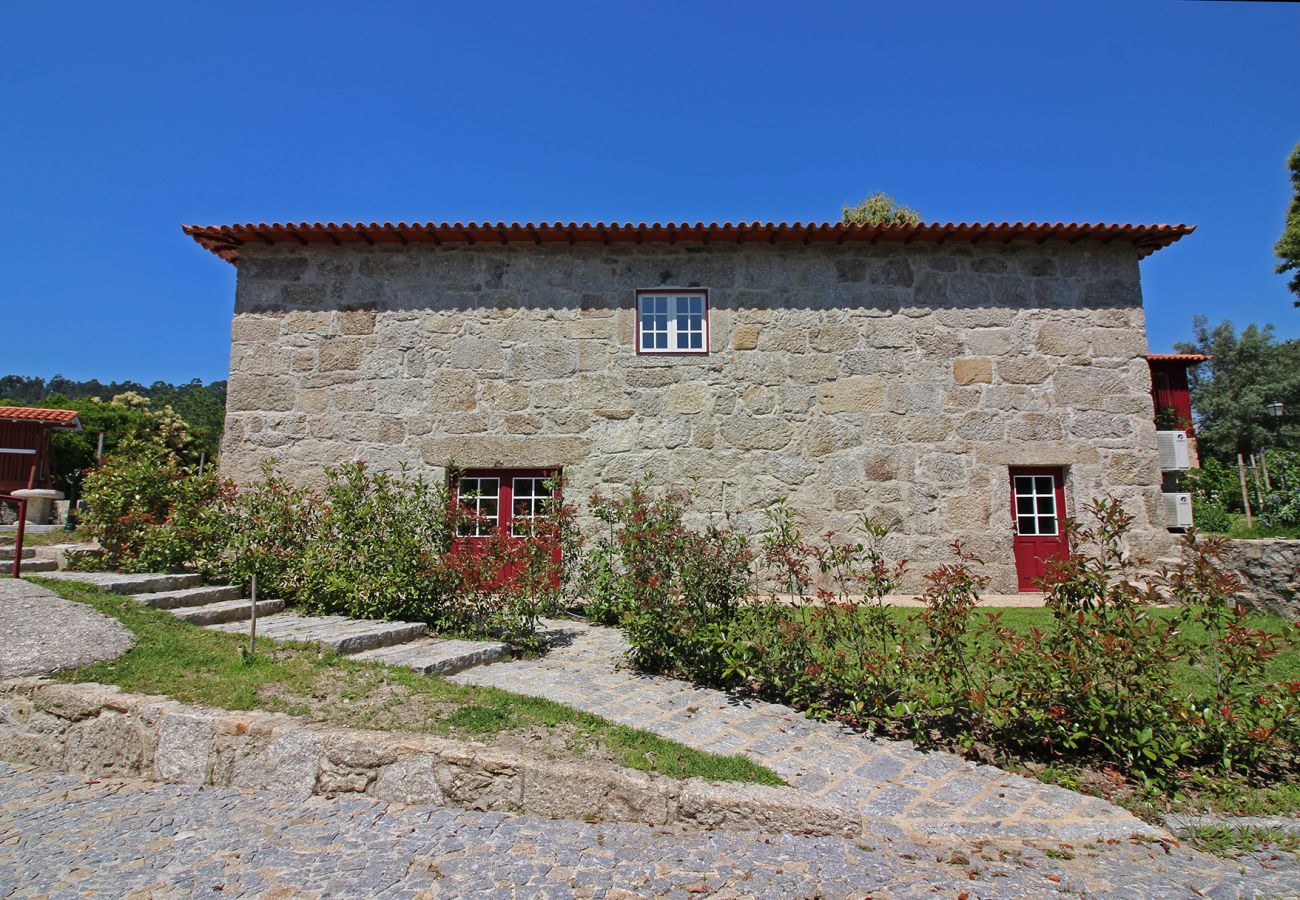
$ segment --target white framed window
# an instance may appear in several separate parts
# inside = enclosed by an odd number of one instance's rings
[[[500,480],[495,477],[462,477],[457,486],[457,499],[460,506],[474,517],[472,521],[464,523],[459,530],[462,536],[482,537],[490,534],[497,529],[499,520]]]
[[[1059,518],[1056,503],[1056,481],[1051,475],[1015,475],[1013,479],[1016,506],[1017,534],[1024,536],[1057,536]]]
[[[546,477],[514,477],[512,481],[512,497],[511,534],[516,537],[525,537],[531,534],[533,520],[546,513],[552,498],[552,489],[548,486],[551,479]]]
[[[709,354],[709,323],[708,294],[706,290],[657,289],[637,291],[637,314],[636,346],[638,354]]]

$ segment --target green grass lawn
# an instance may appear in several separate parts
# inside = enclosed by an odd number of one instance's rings
[[[24,532],[24,547],[39,547],[65,543],[86,542],[92,539],[84,530],[80,529],[69,532],[60,528],[53,531],[42,533]],[[0,538],[7,545],[15,542],[16,532],[2,532]]]
[[[1275,527],[1271,528],[1259,525],[1257,516],[1253,520],[1253,527],[1247,527],[1245,513],[1231,513],[1232,524],[1224,533],[1228,538],[1240,539],[1283,538],[1300,539],[1300,528]]]
[[[408,669],[358,661],[309,646],[262,642],[251,659],[244,656],[245,637],[200,628],[177,620],[171,614],[141,606],[129,598],[76,582],[31,578],[33,582],[122,622],[137,636],[137,646],[117,660],[58,674],[60,681],[109,683],[129,692],[166,695],[183,702],[236,710],[260,709],[297,715],[334,726],[407,731],[478,740],[493,739],[580,761],[592,754],[630,768],[670,776],[783,785],[777,774],[740,756],[725,757],[698,751],[638,729],[631,728],[552,702],[495,689],[453,684],[443,677],[419,675]]]
[[[1174,670],[1181,692],[1202,697],[1213,688],[1212,674],[1202,659],[1184,659]],[[1034,627],[1045,631],[1050,627],[1052,618],[1050,611],[1044,608],[1009,608],[997,610],[1003,624],[1027,635]],[[1270,682],[1300,679],[1300,651],[1293,647],[1277,654],[1266,665],[1264,676]],[[1278,617],[1261,614],[1251,614],[1248,621],[1249,626],[1280,635],[1286,634],[1292,628],[1287,621]],[[1188,641],[1198,646],[1204,646],[1207,642],[1204,629],[1196,625],[1188,625],[1183,632]],[[1172,621],[1177,614],[1176,610],[1165,608],[1152,608],[1148,611],[1154,620]],[[912,609],[897,609],[901,619],[915,616],[920,611]],[[976,612],[977,617],[990,611],[982,609]]]

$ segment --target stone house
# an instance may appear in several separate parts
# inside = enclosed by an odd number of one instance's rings
[[[1193,231],[1188,225],[1003,224],[825,225],[335,224],[188,226],[185,232],[238,269],[222,468],[237,479],[250,479],[269,457],[291,478],[314,481],[326,466],[357,458],[390,470],[403,465],[441,478],[448,460],[464,466],[481,513],[505,529],[544,500],[546,475],[562,470],[569,496],[584,507],[588,494],[652,474],[660,484],[694,485],[702,509],[756,533],[766,505],[787,496],[812,534],[850,530],[863,512],[893,525],[888,550],[911,561],[912,586],[960,538],[987,561],[995,590],[1022,590],[1062,544],[1060,519],[1100,494],[1119,497],[1136,518],[1139,535],[1153,543],[1165,537],[1138,261]]]

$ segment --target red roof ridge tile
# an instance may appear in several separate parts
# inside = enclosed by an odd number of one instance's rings
[[[280,242],[337,244],[365,242],[504,243],[651,241],[687,242],[713,240],[788,242],[877,242],[1011,241],[1093,240],[1107,243],[1117,240],[1131,241],[1143,257],[1195,231],[1195,225],[1157,224],[1032,222],[957,222],[878,225],[835,222],[713,222],[623,223],[602,221],[578,223],[433,222],[331,223],[286,222],[215,225],[184,225],[182,230],[211,252],[232,263],[238,260],[238,248],[248,239],[267,244]]]

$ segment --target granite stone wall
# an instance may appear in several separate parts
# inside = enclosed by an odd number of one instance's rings
[[[1224,565],[1242,579],[1243,589],[1234,599],[1248,608],[1284,617],[1294,621],[1300,621],[1300,540],[1278,539],[1234,540],[1225,544]]]
[[[1086,243],[891,246],[779,245],[501,245],[241,248],[222,467],[237,479],[254,478],[267,457],[296,480],[319,480],[322,467],[358,457],[387,470],[404,464],[440,477],[446,462],[485,467],[563,467],[573,499],[653,473],[661,484],[696,485],[701,509],[757,531],[763,506],[787,495],[813,533],[847,529],[864,512],[894,525],[890,550],[912,561],[913,585],[958,537],[988,561],[996,590],[1015,591],[1007,466],[1067,466],[1067,504],[1074,511],[1096,494],[1119,496],[1137,518],[1141,541],[1163,540],[1138,259],[1131,245]],[[704,356],[638,356],[634,347],[636,288],[708,287],[712,352]]]

